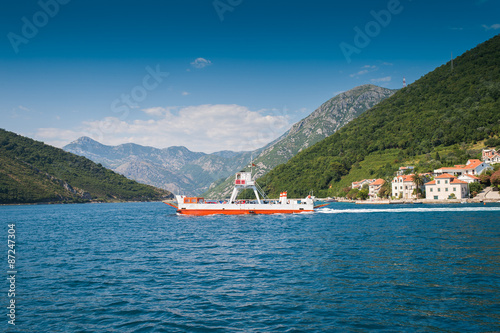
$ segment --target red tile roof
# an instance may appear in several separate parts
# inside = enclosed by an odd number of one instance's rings
[[[443,167],[436,170],[463,170],[463,168],[459,166],[455,166],[453,167]]]
[[[370,185],[371,186],[375,186],[382,185],[386,182],[385,181],[384,179],[378,179],[376,180],[368,185]]]
[[[449,183],[452,184],[469,184],[466,182],[461,180],[454,178],[456,179],[454,179]]]
[[[453,167],[443,167],[436,170],[471,170],[475,169],[483,163],[481,160],[477,159],[469,159],[466,165],[456,165]]]
[[[394,177],[399,180],[401,177],[403,180],[403,182],[413,182],[413,178],[414,174],[409,174],[411,175],[405,175]],[[394,180],[393,181],[394,183]]]
[[[480,180],[480,178],[470,174],[467,174],[463,175],[473,179]]]
[[[409,174],[411,175],[403,175],[402,178],[403,176],[403,181],[406,182],[413,182],[413,178],[414,174]]]
[[[469,159],[466,166],[464,166],[464,169],[474,169],[481,165],[483,162],[481,160],[477,159],[471,159],[470,161]]]
[[[434,178],[457,178],[454,176],[446,173],[444,174],[443,174],[439,176],[438,176]]]
[[[468,184],[467,182],[460,180],[455,177],[448,174],[444,174],[435,178],[436,179],[440,178],[441,179],[451,179],[450,184]],[[436,185],[436,180],[433,180],[429,182],[424,184],[425,185]]]

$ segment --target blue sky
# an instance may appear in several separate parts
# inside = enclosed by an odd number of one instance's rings
[[[451,53],[455,56],[500,33],[500,2],[495,0],[441,1],[409,0],[359,1],[282,1],[240,0],[104,1],[62,0],[2,1],[0,16],[0,127],[60,147],[84,134],[108,145],[130,142],[162,148],[174,145],[183,145],[194,151],[247,150],[260,147],[282,134],[295,122],[306,116],[331,97],[359,85],[370,83],[390,88],[401,88],[403,76],[409,84],[450,59]]]

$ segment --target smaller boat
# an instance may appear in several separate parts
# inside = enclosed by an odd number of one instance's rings
[[[182,195],[176,195],[174,200],[167,200],[163,202],[177,209],[177,213],[185,215],[210,215],[217,214],[232,215],[255,214],[288,214],[309,212],[313,212],[315,208],[326,206],[328,203],[315,205],[315,196],[309,195],[303,199],[289,199],[286,192],[282,192],[279,199],[267,199],[262,190],[252,178],[251,172],[238,172],[235,177],[234,188],[230,199],[222,201],[210,200],[206,200],[202,197],[190,197]],[[244,189],[250,189],[254,192],[256,199],[252,200],[237,200],[238,194]]]

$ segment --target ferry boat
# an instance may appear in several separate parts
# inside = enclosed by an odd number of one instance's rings
[[[235,175],[234,188],[230,199],[223,201],[206,200],[202,197],[190,197],[182,195],[176,195],[174,200],[166,200],[162,202],[175,208],[179,214],[188,215],[210,215],[217,214],[232,215],[255,214],[288,214],[309,212],[313,212],[315,208],[326,206],[329,203],[315,205],[315,197],[310,195],[303,199],[289,199],[286,192],[281,192],[279,200],[275,199],[267,199],[262,190],[252,178],[251,172],[240,172]],[[252,200],[237,200],[238,195],[241,191],[247,189],[252,189],[255,195],[256,199]]]

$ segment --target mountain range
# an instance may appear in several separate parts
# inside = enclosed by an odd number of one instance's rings
[[[209,154],[191,151],[185,147],[177,146],[161,149],[129,143],[116,146],[104,145],[87,137],[81,137],[62,148],[66,151],[86,157],[131,179],[177,193],[192,195],[199,195],[205,192],[205,196],[214,198],[227,197],[231,189],[231,177],[238,171],[248,166],[253,156],[256,176],[262,175],[278,165],[285,162],[302,150],[327,137],[358,116],[392,94],[396,91],[371,85],[364,85],[340,94],[327,101],[307,117],[295,124],[283,135],[266,146],[257,150],[244,152],[221,151]]]
[[[84,156],[113,170],[131,179],[176,193],[195,195],[205,191],[212,182],[239,170],[242,165],[250,160],[250,152],[242,152],[222,151],[210,154],[199,152],[193,152],[182,146],[174,146],[162,149],[138,145],[130,143],[113,146],[104,145],[87,137],[81,137],[62,148],[77,155]]]

